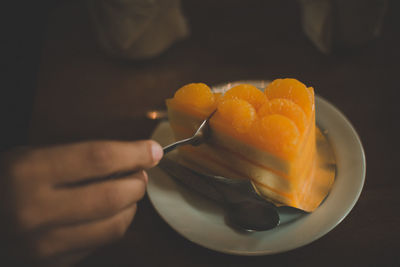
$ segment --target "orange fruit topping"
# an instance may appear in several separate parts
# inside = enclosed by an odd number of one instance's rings
[[[220,104],[218,103],[221,102],[223,98],[223,94],[221,93],[214,93],[214,97],[216,105]]]
[[[267,116],[267,115],[278,114],[285,116],[293,121],[296,125],[301,134],[304,130],[307,124],[307,117],[302,109],[296,104],[292,101],[287,99],[281,98],[276,98],[269,101],[261,107],[258,111],[258,116],[261,118]]]
[[[210,87],[203,83],[191,83],[184,86],[177,90],[173,98],[178,102],[185,105],[197,108],[203,110],[209,110],[213,108],[215,104],[215,99],[214,95],[211,90]]]
[[[220,118],[225,122],[231,125],[234,129],[240,133],[244,133],[248,131],[253,123],[257,117],[256,112],[254,108],[251,104],[244,100],[235,98],[237,99],[230,99],[224,100],[219,103],[216,116]]]
[[[310,118],[314,108],[314,91],[312,87],[308,87],[295,79],[287,78],[285,79],[276,79],[267,86],[264,93],[255,86],[247,84],[242,84],[234,87],[229,90],[223,95],[220,93],[213,93],[209,87],[203,83],[193,83],[183,86],[176,92],[173,100],[178,104],[183,106],[188,111],[197,111],[201,113],[208,114],[217,107],[217,112],[213,117],[211,123],[222,130],[226,131],[236,137],[268,151],[283,159],[288,160],[293,159],[296,155],[301,136],[310,122]]]
[[[252,128],[253,129],[252,133],[256,141],[263,147],[278,156],[285,159],[289,159],[295,156],[295,155],[300,137],[300,134],[294,122],[288,118],[282,115],[276,114],[272,114],[264,117],[257,121]]]
[[[264,104],[267,102],[267,98],[265,94],[255,86],[248,84],[242,84],[233,87],[224,94],[224,100],[229,99],[235,98],[242,99],[248,102],[253,105],[253,107],[257,110]]]
[[[313,90],[309,89],[302,83],[295,79],[289,78],[284,79],[277,79],[270,83],[265,89],[265,93],[269,99],[281,98],[285,98],[291,100],[300,106],[308,117],[311,113],[313,108]]]

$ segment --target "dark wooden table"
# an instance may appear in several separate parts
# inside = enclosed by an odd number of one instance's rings
[[[52,143],[101,138],[131,140],[149,138],[157,122],[144,119],[143,114],[147,109],[163,107],[164,100],[183,84],[199,81],[209,84],[246,79],[273,79],[279,77],[294,77],[315,88],[316,92],[335,104],[351,121],[361,137],[367,158],[367,172],[365,186],[358,202],[349,215],[333,230],[315,242],[295,250],[275,255],[250,257],[227,255],[212,251],[190,242],[178,234],[159,217],[146,196],[140,203],[137,215],[125,238],[99,250],[82,262],[79,266],[400,266],[400,200],[399,196],[400,180],[398,168],[399,122],[400,47],[398,10],[399,4],[390,1],[381,36],[363,46],[329,55],[322,55],[306,37],[301,29],[298,3],[293,1],[183,1],[183,7],[191,28],[191,37],[174,45],[159,57],[144,61],[123,62],[109,58],[100,50],[93,36],[85,5],[79,2],[64,3],[53,12],[46,39],[30,136],[32,143]]]

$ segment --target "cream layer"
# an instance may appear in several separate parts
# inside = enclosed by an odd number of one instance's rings
[[[180,155],[199,169],[200,165],[203,170],[213,173],[232,178],[245,179],[251,179],[254,183],[261,194],[276,203],[298,207],[307,210],[310,208],[302,206],[301,200],[310,188],[313,181],[315,162],[315,118],[313,115],[313,125],[309,125],[301,139],[301,150],[297,159],[290,161],[283,160],[240,139],[233,137],[213,128],[211,136],[207,143],[196,147],[186,146],[180,150]],[[191,136],[198,127],[207,114],[203,116],[185,113],[180,111],[169,105],[168,108],[170,124],[177,139],[182,139]]]

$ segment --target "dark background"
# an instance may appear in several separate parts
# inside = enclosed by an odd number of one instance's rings
[[[141,201],[137,215],[125,238],[94,253],[78,266],[400,266],[400,229],[400,201],[397,193],[400,186],[398,171],[399,127],[399,82],[400,70],[399,1],[389,1],[381,35],[375,39],[356,47],[338,49],[328,56],[319,52],[301,30],[299,4],[295,1],[214,1],[183,1],[183,7],[191,29],[190,37],[174,45],[159,57],[144,61],[121,61],[107,57],[99,47],[93,35],[85,4],[81,1],[61,1],[51,11],[44,38],[29,138],[31,144],[46,144],[98,138],[123,139],[127,140],[148,138],[157,123],[145,119],[143,115],[147,109],[163,107],[165,98],[169,98],[178,87],[190,82],[204,82],[208,84],[247,79],[274,79],[280,77],[293,77],[315,88],[316,92],[338,107],[354,125],[363,143],[367,161],[367,172],[365,186],[358,202],[352,211],[336,228],[320,239],[304,247],[277,255],[250,257],[226,255],[203,248],[181,237],[158,216],[147,197]]]

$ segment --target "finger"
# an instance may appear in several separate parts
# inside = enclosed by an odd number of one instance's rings
[[[40,259],[54,259],[84,251],[93,249],[123,237],[131,222],[137,209],[136,205],[132,205],[114,216],[101,220],[83,224],[63,227],[50,230],[39,237],[34,244],[35,256]]]
[[[32,151],[24,159],[26,164],[21,164],[27,176],[35,176],[41,179],[48,179],[50,183],[55,184],[72,183],[87,179],[106,176],[118,172],[131,171],[149,168],[157,164],[162,156],[162,149],[160,145],[154,141],[148,140],[144,141],[127,142],[113,141],[93,141],[36,149]]]
[[[138,201],[144,196],[147,182],[147,174],[142,170],[127,177],[95,183],[86,186],[70,188],[60,189],[54,191],[47,205],[47,217],[43,219],[52,225],[63,224],[68,224],[99,219],[111,216],[116,213]]]

